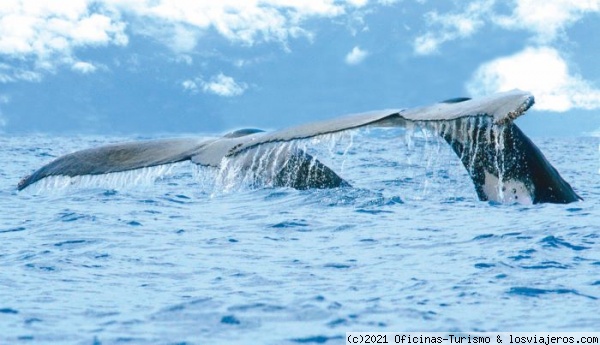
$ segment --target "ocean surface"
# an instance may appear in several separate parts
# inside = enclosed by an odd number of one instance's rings
[[[138,137],[15,135],[0,138],[0,344],[344,344],[346,331],[600,331],[600,139],[591,137],[569,138],[531,138],[585,201],[564,205],[507,205],[478,201],[469,177],[447,145],[423,134],[389,130],[371,130],[306,141],[301,144],[352,184],[351,188],[297,191],[292,189],[248,186],[240,176],[222,176],[219,171],[187,163],[101,177],[76,179],[54,178],[17,193],[18,180],[58,156],[76,150],[120,141],[146,139]]]

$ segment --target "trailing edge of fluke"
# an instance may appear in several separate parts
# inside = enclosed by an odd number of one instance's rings
[[[264,174],[271,185],[292,187],[297,189],[342,187],[351,185],[325,165],[301,150],[285,143],[296,140],[363,127],[405,127],[415,123],[432,131],[443,138],[452,148],[468,171],[480,200],[510,203],[570,203],[581,199],[529,138],[512,121],[524,113],[534,104],[534,97],[529,93],[516,90],[473,99],[457,98],[427,106],[407,109],[391,109],[344,116],[324,121],[310,123],[268,133],[260,130],[246,129],[236,131],[219,138],[208,139],[182,138],[123,143],[78,151],[59,157],[21,180],[17,188],[21,190],[40,180],[50,176],[64,176],[97,175],[131,170],[190,160],[197,165],[220,167],[224,159],[241,159],[240,166],[244,169],[251,169],[258,174]],[[281,144],[277,155],[269,154],[266,146]],[[257,166],[252,162],[262,155],[265,162]]]

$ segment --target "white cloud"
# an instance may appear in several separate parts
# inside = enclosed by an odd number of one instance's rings
[[[202,83],[202,90],[205,92],[227,97],[238,96],[244,93],[248,86],[244,83],[237,83],[232,77],[226,76],[221,73],[216,76],[212,77],[210,81]]]
[[[105,14],[97,13],[90,13],[91,0],[71,0],[67,2],[60,2],[49,0],[30,1],[26,0],[3,0],[3,5],[0,9],[0,54],[11,56],[27,56],[32,55],[42,58],[57,55],[69,55],[74,47],[89,45],[101,45],[112,44],[123,45],[127,43],[127,37],[124,33],[125,24],[114,20]]]
[[[600,0],[586,0],[582,1],[564,0],[517,0],[515,9],[512,14],[508,16],[499,16],[494,19],[495,23],[504,27],[512,29],[523,29],[531,31],[534,33],[536,40],[541,43],[547,43],[553,41],[561,31],[578,20],[586,13],[600,12]]]
[[[532,92],[536,97],[536,110],[566,111],[574,108],[587,109],[600,109],[600,90],[591,83],[570,70],[568,65],[555,46],[558,38],[566,38],[565,29],[587,14],[600,12],[600,0],[573,1],[569,0],[513,0],[506,2],[494,0],[476,0],[470,2],[461,12],[440,14],[436,12],[429,12],[425,17],[432,28],[414,39],[414,50],[416,54],[427,55],[437,52],[443,43],[462,38],[469,37],[485,26],[493,25],[502,29],[515,30],[524,30],[530,32],[531,46],[516,54],[495,59],[480,66],[465,86],[473,96],[518,88]],[[511,11],[505,14],[507,6]],[[500,8],[504,10],[502,14]]]
[[[97,67],[89,62],[77,61],[70,67],[75,71],[84,74],[94,73],[97,69]]]
[[[170,0],[104,0],[105,4],[114,11],[145,19],[143,28],[133,25],[133,30],[152,31],[162,35],[156,38],[169,43],[177,51],[182,52],[191,51],[203,33],[214,31],[230,41],[248,45],[264,42],[281,42],[285,44],[288,39],[303,36],[311,36],[301,25],[306,19],[334,17],[346,13],[346,9],[363,6],[367,0],[347,0],[343,1],[329,0],[316,1],[294,0],[267,0],[257,1],[221,0],[217,1],[211,0],[182,1]],[[183,37],[182,42],[173,42],[173,37]],[[177,30],[180,35],[173,35]]]
[[[580,76],[570,72],[566,62],[555,49],[548,47],[528,48],[514,55],[495,59],[480,66],[467,84],[467,91],[474,96],[509,90],[516,88],[532,92],[536,98],[536,105],[535,109],[562,112],[575,108],[588,109],[595,109],[600,108],[600,90]]]
[[[465,38],[474,34],[478,29],[484,25],[484,17],[488,15],[494,3],[494,0],[485,0],[481,1],[475,1],[468,4],[463,12],[440,15],[438,12],[428,12],[425,16],[425,21],[432,26],[439,26],[440,30],[430,31],[416,38],[413,44],[415,53],[422,55],[428,55],[437,52],[440,45],[446,42],[461,38]]]
[[[457,13],[446,13],[430,12],[425,15],[425,20],[432,28],[423,34],[415,38],[413,44],[415,53],[422,55],[434,54],[443,43],[471,36],[484,26],[492,25],[511,30],[525,30],[531,32],[536,43],[546,45],[556,40],[565,29],[580,19],[584,15],[592,13],[600,14],[600,0],[583,0],[579,1],[565,0],[513,0],[509,1],[487,0],[473,0],[465,6],[463,1],[459,4],[465,9]],[[508,15],[504,13],[507,6],[513,10]],[[502,7],[502,11],[497,11],[495,7]]]
[[[368,4],[368,0],[324,0],[316,1],[294,0],[198,0],[192,1],[170,0],[1,0],[0,13],[0,56],[15,69],[10,71],[0,71],[0,80],[4,82],[20,80],[38,80],[43,74],[56,71],[58,67],[69,66],[74,70],[92,72],[79,63],[78,50],[92,46],[126,46],[130,35],[143,35],[154,38],[171,48],[176,53],[183,54],[198,50],[199,41],[208,34],[215,33],[234,43],[248,45],[269,42],[280,42],[284,48],[290,39],[300,37],[312,38],[312,33],[303,27],[306,21],[317,18],[331,18],[350,13]]]
[[[364,50],[360,49],[360,47],[356,46],[346,55],[345,60],[345,62],[350,65],[355,65],[360,63],[368,56],[368,52]]]
[[[92,0],[74,0],[64,1],[42,0],[3,0],[0,9],[0,56],[4,56],[6,61],[28,62],[29,68],[15,67],[9,72],[4,72],[4,81],[26,80],[30,81],[39,79],[43,71],[53,71],[58,65],[73,65],[75,49],[88,46],[123,45],[127,44],[127,37],[124,32],[126,24],[110,16],[114,14],[99,12],[96,2]]]
[[[19,66],[13,66],[8,64],[0,63],[0,83],[6,83],[13,82],[19,80],[23,80],[31,82],[39,82],[42,78],[40,73],[33,71],[24,69]]]
[[[211,77],[208,81],[201,78],[197,78],[183,81],[182,86],[185,90],[195,94],[201,90],[205,93],[226,97],[240,96],[248,89],[248,85],[244,83],[235,82],[234,78],[227,76],[220,72],[218,75]]]
[[[189,91],[193,93],[195,93],[198,91],[198,87],[196,82],[193,80],[186,80],[182,82],[182,88],[183,86],[184,90]]]

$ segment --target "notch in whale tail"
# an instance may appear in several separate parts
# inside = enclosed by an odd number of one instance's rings
[[[545,157],[538,147],[512,122],[499,125],[492,123],[489,118],[481,117],[457,119],[438,128],[439,133],[452,148],[459,158],[471,177],[480,200],[485,201],[532,203],[569,203],[582,200]]]

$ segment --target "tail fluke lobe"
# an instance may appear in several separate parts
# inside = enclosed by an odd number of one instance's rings
[[[64,176],[95,175],[132,170],[142,168],[178,162],[190,159],[193,153],[201,146],[201,142],[196,139],[170,139],[168,140],[158,140],[142,142],[136,142],[112,145],[78,151],[58,158],[39,169],[19,182],[17,188],[21,190],[46,177],[53,176]]]
[[[241,154],[226,158],[221,162],[222,176],[231,176],[230,170],[236,176],[250,184],[259,186],[286,187],[302,190],[314,188],[323,189],[343,187],[350,187],[350,184],[338,175],[330,168],[308,153],[292,144],[283,144],[277,143],[258,146],[245,151]]]
[[[536,145],[512,122],[501,125],[494,124],[485,117],[474,117],[456,120],[452,122],[441,126],[439,133],[448,143],[460,159],[472,178],[479,200],[488,201],[530,203],[567,203],[582,200],[545,157]]]
[[[290,155],[274,178],[274,186],[284,186],[302,190],[314,188],[324,189],[327,188],[348,187],[352,186],[348,182],[343,179],[328,167],[312,156],[300,150]]]

